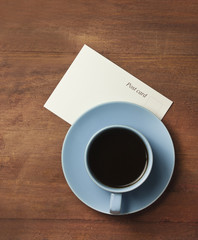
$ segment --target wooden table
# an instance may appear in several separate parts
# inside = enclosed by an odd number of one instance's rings
[[[0,0],[0,153],[0,240],[63,240],[104,240],[129,240],[134,239],[151,240],[185,240],[198,239],[198,140],[197,136],[198,86],[198,0],[128,1],[109,0],[105,1],[85,0],[28,1],[22,0],[14,1]],[[84,205],[72,192],[66,183],[61,168],[61,153],[62,143],[70,125],[45,109],[43,105],[81,48],[85,43],[172,100],[174,104],[163,119],[172,136],[175,145],[176,155],[176,164],[174,174],[171,182],[164,194],[152,205],[141,212],[127,216],[110,216],[95,211]]]

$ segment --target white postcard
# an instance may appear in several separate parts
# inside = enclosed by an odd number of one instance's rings
[[[73,124],[83,113],[97,105],[108,102],[119,101],[123,101],[135,103],[146,108],[155,114],[161,120],[170,107],[173,102],[135,77],[112,62],[86,45],[85,44],[71,65],[47,101],[44,106],[46,108],[67,122]]]

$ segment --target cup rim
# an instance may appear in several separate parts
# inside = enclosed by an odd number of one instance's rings
[[[99,130],[94,134],[92,136],[89,140],[86,146],[85,151],[84,158],[85,162],[85,166],[88,174],[94,183],[104,190],[105,190],[112,193],[123,193],[131,191],[139,187],[148,177],[151,171],[153,164],[153,154],[151,146],[149,142],[145,136],[140,132],[132,127],[131,127],[124,125],[109,125],[111,126],[107,126]],[[87,163],[87,154],[91,143],[97,135],[111,128],[124,128],[129,130],[135,133],[136,134],[141,138],[145,145],[148,153],[148,158],[149,160],[145,171],[143,172],[142,177],[133,184],[129,186],[118,188],[108,186],[102,183],[95,178],[92,174]]]

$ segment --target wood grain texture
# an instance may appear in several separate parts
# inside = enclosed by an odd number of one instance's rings
[[[119,219],[111,219],[107,221],[100,221],[90,220],[92,221],[66,220],[43,220],[4,220],[2,224],[2,232],[7,239],[47,239],[51,240],[56,239],[63,240],[67,239],[68,240],[76,239],[78,240],[91,239],[95,240],[112,239],[118,240],[121,239],[131,240],[132,239],[139,239],[143,240],[146,239],[150,240],[155,239],[166,240],[167,238],[175,240],[180,239],[196,239],[198,231],[192,223],[187,225],[182,223],[177,224],[173,223],[154,223],[156,224],[151,223],[139,222],[127,221]],[[12,228],[12,231],[7,230]],[[180,233],[178,237],[178,232]]]
[[[147,0],[143,1],[115,0],[100,1],[92,0],[84,1],[80,0],[74,1],[67,0],[45,1],[41,0],[35,1],[14,1],[0,0],[0,145],[0,240],[11,240],[36,239],[40,240],[63,239],[87,239],[108,239],[112,240],[123,239],[140,239],[193,240],[198,239],[198,163],[197,133],[198,93],[198,4],[197,0],[161,1]],[[43,108],[45,102],[70,65],[81,48],[85,43],[175,102],[163,120],[171,134],[174,142],[176,153],[176,164],[174,174],[171,182],[164,194],[151,206],[141,212],[127,216],[113,217],[96,212],[86,206],[76,198],[66,183],[62,172],[60,160],[62,143],[70,125]]]

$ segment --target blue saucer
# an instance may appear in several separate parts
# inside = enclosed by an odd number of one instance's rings
[[[165,190],[172,176],[175,162],[175,156],[173,143],[169,133],[163,123],[152,113],[144,108],[137,105],[125,102],[113,102],[100,105],[90,110],[84,114],[72,125],[67,134],[64,141],[62,151],[62,168],[67,182],[74,194],[84,203],[88,206],[100,212],[109,214],[110,193],[99,188],[90,178],[86,170],[84,160],[84,154],[86,146],[91,136],[99,130],[107,126],[114,125],[124,125],[132,127],[141,132],[149,141],[153,151],[154,159],[152,170],[147,180],[137,189],[127,193],[123,194],[123,200],[122,204],[121,215],[133,213],[141,210],[147,207],[157,200]]]

